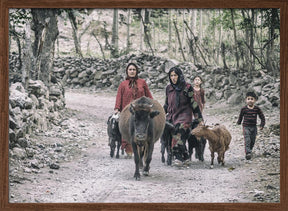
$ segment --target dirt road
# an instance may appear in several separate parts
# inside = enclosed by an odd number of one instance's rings
[[[280,184],[280,155],[278,151],[276,155],[266,156],[264,152],[273,141],[279,141],[279,136],[267,137],[264,131],[259,133],[252,160],[248,161],[244,160],[244,147],[241,132],[241,127],[236,125],[239,108],[231,108],[227,105],[208,105],[205,109],[205,117],[207,124],[222,123],[229,129],[232,135],[231,149],[225,153],[226,166],[214,165],[214,169],[210,169],[210,154],[207,143],[203,162],[194,159],[194,154],[191,166],[180,168],[161,163],[160,152],[160,141],[156,143],[151,164],[150,175],[141,177],[141,181],[137,181],[133,178],[134,172],[134,159],[126,159],[121,154],[120,159],[110,158],[106,128],[106,120],[113,110],[116,92],[95,92],[70,90],[66,92],[66,99],[67,109],[66,117],[59,126],[46,133],[38,134],[34,137],[38,144],[44,145],[46,150],[53,150],[53,155],[60,153],[56,163],[61,168],[53,169],[46,166],[36,171],[23,171],[21,182],[10,182],[10,202],[38,202],[42,203],[55,202],[63,203],[68,202],[122,202],[126,203],[133,202],[253,202],[279,202]],[[163,92],[153,92],[154,97],[163,103]],[[270,121],[279,122],[279,117],[266,116]]]

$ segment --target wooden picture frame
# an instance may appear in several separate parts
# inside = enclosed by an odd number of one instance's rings
[[[0,209],[3,210],[280,210],[288,210],[288,181],[287,183],[288,175],[287,165],[288,157],[288,150],[287,146],[288,142],[288,105],[287,107],[288,85],[288,0],[240,0],[236,2],[233,0],[172,0],[168,1],[158,0],[113,0],[109,1],[105,0],[83,0],[79,1],[71,0],[27,0],[23,1],[15,0],[1,0],[0,11],[1,18],[0,31],[0,110],[0,144],[1,148],[0,155],[0,189]],[[180,203],[103,203],[47,203],[43,204],[39,203],[9,203],[9,181],[8,152],[9,108],[8,104],[9,98],[8,92],[9,88],[8,81],[8,29],[8,12],[10,8],[212,8],[280,8],[280,43],[281,47],[280,56],[280,82],[281,86],[280,91],[280,141],[281,145],[280,152],[280,203]]]

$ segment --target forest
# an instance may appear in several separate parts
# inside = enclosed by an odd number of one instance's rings
[[[53,67],[53,58],[60,57],[99,58],[103,60],[117,58],[124,55],[144,53],[153,56],[158,56],[203,66],[217,66],[229,69],[243,70],[252,73],[258,70],[264,69],[274,76],[279,76],[280,70],[280,9],[269,9],[143,9],[136,9],[9,9],[9,53],[18,55],[17,69],[23,74],[19,80],[25,84],[29,78],[42,80],[47,86],[49,82],[49,73]]]

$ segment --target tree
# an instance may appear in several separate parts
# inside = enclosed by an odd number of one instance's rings
[[[56,15],[58,11],[55,9],[31,9],[33,19],[32,24],[32,29],[35,34],[35,39],[33,45],[33,55],[35,59],[34,71],[32,74],[32,79],[37,79],[43,81],[45,85],[49,87],[50,77],[50,73],[52,68],[54,56],[55,44],[56,39],[59,33],[58,28]]]
[[[67,12],[72,28],[72,34],[74,42],[76,53],[76,55],[78,55],[83,58],[83,53],[82,55],[81,47],[77,32],[78,31],[78,27],[76,22],[76,18],[74,13],[74,9],[68,9]]]
[[[111,55],[113,58],[117,58],[119,55],[118,39],[119,41],[118,32],[118,24],[119,20],[118,15],[118,9],[113,9],[113,17],[112,34],[112,39],[111,43],[112,47],[111,51]]]
[[[234,10],[232,9],[230,9],[231,14],[231,18],[233,27],[233,31],[235,46],[235,53],[237,68],[239,68],[239,57],[238,52],[238,48],[237,44],[238,46],[238,41],[237,36],[235,23],[234,16]]]

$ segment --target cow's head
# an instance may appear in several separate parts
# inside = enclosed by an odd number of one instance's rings
[[[153,105],[150,101],[149,103],[145,102],[138,101],[135,103],[131,103],[130,106],[130,111],[134,118],[132,123],[134,127],[134,139],[137,145],[142,146],[143,146],[145,141],[147,140],[147,136],[153,134],[148,134],[148,128],[152,121],[151,120],[161,112],[154,110],[152,110]]]

